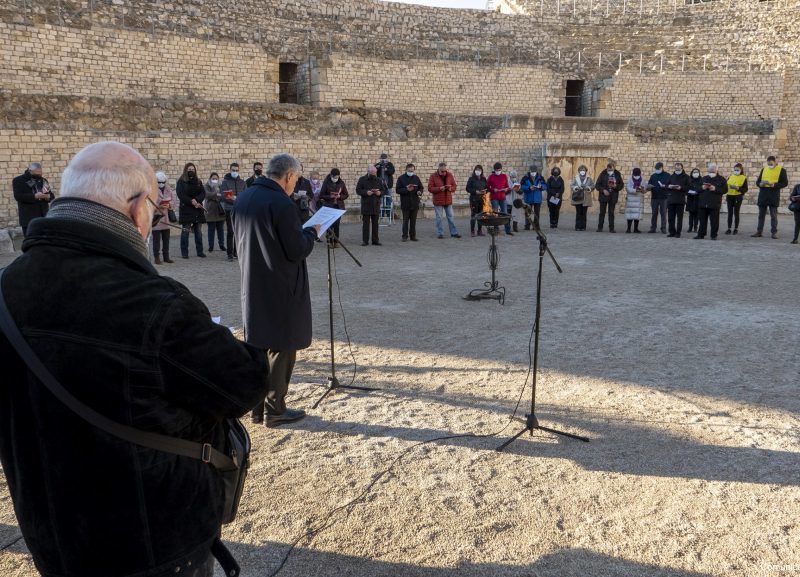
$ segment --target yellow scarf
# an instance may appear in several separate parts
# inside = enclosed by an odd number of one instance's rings
[[[727,181],[728,187],[728,196],[735,196],[743,194],[740,190],[735,190],[731,189],[731,186],[735,186],[740,189],[746,181],[747,177],[743,175],[730,175]]]
[[[772,184],[776,184],[779,181],[782,168],[782,165],[776,164],[774,168],[769,168],[768,166],[763,168],[761,180],[768,182]]]

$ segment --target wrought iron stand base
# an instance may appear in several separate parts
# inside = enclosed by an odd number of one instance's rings
[[[499,234],[499,226],[489,226],[487,229],[491,237],[491,244],[488,253],[488,262],[490,267],[492,280],[484,283],[485,289],[474,289],[463,299],[472,301],[483,300],[496,300],[502,305],[504,304],[506,288],[500,286],[496,278],[496,273],[499,263],[499,256],[494,238]]]

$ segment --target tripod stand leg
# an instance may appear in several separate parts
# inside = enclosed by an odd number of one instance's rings
[[[590,440],[586,437],[581,436],[570,433],[549,428],[548,427],[538,426],[537,429],[554,434],[563,436],[571,438],[585,442],[590,442]]]
[[[496,449],[497,452],[501,452],[512,443],[524,434],[530,430],[528,428],[524,428],[517,433],[498,447]]]

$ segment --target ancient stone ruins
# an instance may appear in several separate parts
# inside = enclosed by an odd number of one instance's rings
[[[498,0],[487,11],[438,9],[368,0],[243,0],[232,4],[215,0],[0,0],[0,62],[5,73],[0,98],[0,177],[8,185],[0,200],[0,228],[16,226],[16,209],[9,182],[32,161],[43,161],[46,175],[58,190],[59,176],[71,155],[88,142],[111,138],[131,143],[173,180],[186,160],[196,162],[202,174],[222,169],[234,158],[247,165],[283,149],[297,154],[309,169],[327,170],[336,165],[351,182],[384,150],[397,162],[414,161],[424,174],[445,158],[462,183],[474,164],[500,161],[520,169],[533,160],[561,165],[565,178],[582,162],[595,172],[611,157],[627,175],[635,163],[647,171],[656,160],[697,164],[718,160],[726,175],[738,160],[752,176],[768,154],[776,154],[793,180],[800,172],[800,4],[795,0],[516,0]]]

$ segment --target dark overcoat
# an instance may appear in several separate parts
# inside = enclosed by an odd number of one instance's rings
[[[246,342],[265,350],[288,351],[308,348],[312,339],[312,320],[309,284],[306,260],[314,248],[316,236],[313,229],[302,229],[299,208],[276,181],[260,176],[237,199],[232,216],[241,273],[241,294],[243,321]]]

